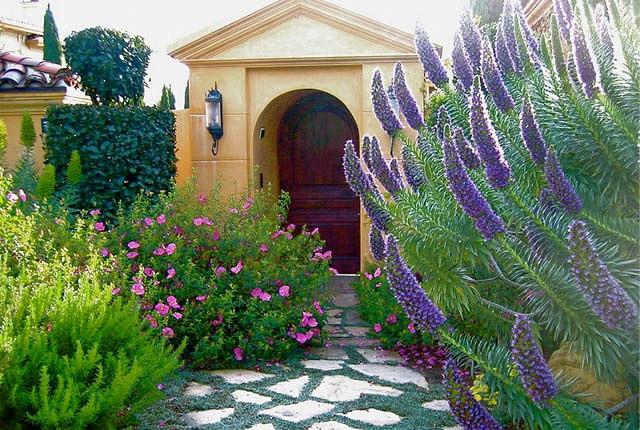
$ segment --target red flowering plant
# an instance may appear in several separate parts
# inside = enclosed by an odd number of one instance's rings
[[[288,203],[286,194],[276,199],[269,191],[260,191],[235,197],[223,202],[217,189],[208,195],[196,193],[191,185],[152,200],[141,197],[128,213],[121,213],[112,229],[104,234],[107,242],[100,253],[106,258],[114,258],[129,274],[127,284],[113,290],[113,295],[132,295],[137,298],[142,316],[157,333],[177,344],[186,337],[188,343],[185,353],[195,367],[212,367],[248,364],[256,360],[275,360],[285,358],[301,346],[320,341],[323,319],[322,300],[324,288],[330,276],[329,259],[325,253],[318,231],[311,231],[291,224],[282,226]],[[95,221],[98,231],[102,229],[98,213]]]

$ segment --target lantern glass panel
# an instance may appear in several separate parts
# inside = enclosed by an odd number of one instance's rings
[[[212,128],[221,128],[221,105],[220,100],[208,100],[206,103],[206,111],[207,127]]]

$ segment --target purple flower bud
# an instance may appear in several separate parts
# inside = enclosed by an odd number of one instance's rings
[[[403,187],[403,186],[400,176],[395,173],[387,163],[382,154],[377,138],[373,136],[370,142],[368,154],[364,156],[369,160],[371,170],[374,175],[387,190],[393,195],[397,194]]]
[[[453,131],[453,138],[455,145],[457,151],[464,164],[467,169],[475,169],[480,167],[481,163],[478,155],[475,149],[466,138],[463,131],[460,127],[455,127]]]
[[[417,191],[419,188],[427,183],[427,179],[424,174],[423,171],[413,153],[409,149],[408,145],[403,145],[401,150],[403,171],[408,183],[412,190]]]
[[[501,19],[498,23],[496,30],[495,43],[495,56],[497,60],[498,65],[503,76],[505,76],[515,70],[515,67],[512,60],[506,45],[504,38],[504,34],[502,28],[502,24]]]
[[[599,91],[597,87],[597,79],[596,70],[592,58],[582,27],[580,17],[576,14],[573,21],[572,30],[572,46],[573,60],[575,63],[578,78],[582,86],[583,92],[587,98],[591,98]]]
[[[446,70],[442,63],[439,55],[436,50],[430,42],[428,37],[424,29],[418,25],[415,32],[415,40],[414,40],[417,52],[424,69],[428,77],[435,86],[440,87],[444,85],[449,81]]]
[[[515,15],[512,2],[507,0],[504,3],[502,18],[502,29],[505,45],[513,63],[515,71],[520,75],[523,71],[523,66],[515,31]]]
[[[445,126],[449,125],[451,121],[448,111],[445,105],[441,105],[437,110],[436,135],[441,142],[444,137],[444,132]]]
[[[373,109],[377,118],[385,132],[391,136],[395,134],[399,130],[403,128],[396,114],[392,108],[390,102],[387,92],[384,87],[380,70],[376,69],[374,72],[371,87],[371,94]]]
[[[520,118],[520,130],[522,139],[534,162],[539,165],[543,165],[546,157],[546,144],[541,132],[529,99],[525,97],[522,107]]]
[[[445,387],[446,396],[450,406],[451,412],[457,422],[466,430],[499,430],[503,428],[482,404],[476,400],[464,378],[454,359],[450,358],[445,364],[443,371],[443,383]]]
[[[388,226],[392,220],[391,216],[386,209],[384,199],[375,184],[372,175],[367,175],[368,193],[361,195],[361,202],[367,214],[375,227],[384,232],[388,232]]]
[[[415,99],[407,86],[403,69],[401,63],[396,63],[393,84],[394,82],[394,91],[401,111],[408,123],[413,129],[418,130],[424,126],[424,119]]]
[[[554,378],[543,356],[541,351],[532,334],[529,318],[523,315],[517,315],[512,329],[511,352],[512,359],[518,371],[519,376],[523,386],[532,400],[542,405],[546,405],[548,401],[558,394],[558,389]]]
[[[369,236],[369,240],[370,248],[373,258],[379,261],[383,261],[386,257],[386,246],[384,237],[382,232],[373,225],[370,228]]]
[[[471,11],[466,9],[461,16],[459,29],[464,43],[464,49],[470,61],[473,71],[477,73],[480,71],[481,55],[480,49],[481,43],[481,34],[473,18]]]
[[[443,144],[445,175],[448,181],[450,189],[459,205],[470,218],[474,220],[475,227],[486,240],[491,240],[498,234],[505,231],[505,227],[502,220],[491,208],[488,202],[478,189],[475,184],[466,171],[454,146],[450,138],[445,137]]]
[[[452,54],[453,70],[458,83],[461,85],[464,92],[468,92],[472,84],[473,78],[473,71],[471,67],[470,61],[465,51],[464,45],[459,31],[455,35]]]
[[[343,158],[343,167],[346,179],[352,190],[359,196],[361,196],[368,192],[370,187],[369,180],[363,170],[358,156],[357,156],[353,142],[350,140],[345,143],[345,152]]]
[[[414,324],[417,328],[434,332],[438,327],[444,323],[446,319],[439,308],[431,301],[400,254],[395,238],[390,235],[387,239],[387,249],[386,268],[391,290],[408,317]]]
[[[563,38],[568,42],[570,41],[571,27],[573,18],[572,15],[572,10],[569,4],[568,0],[553,0],[553,4],[556,18],[560,32]]]
[[[488,38],[484,38],[482,46],[482,78],[487,89],[497,107],[503,112],[507,112],[515,106],[514,102],[507,89],[504,83],[500,72],[497,67],[491,46]]]
[[[638,326],[638,305],[612,275],[605,264],[599,256],[591,241],[584,222],[575,220],[570,224],[568,237],[571,254],[569,261],[571,268],[571,272],[578,288],[584,295],[587,302],[595,314],[603,320],[609,327],[628,330]]]
[[[561,167],[557,157],[553,149],[549,148],[547,151],[544,167],[544,172],[550,193],[559,201],[568,213],[572,214],[576,214],[581,211],[583,205],[574,188],[565,175]]]
[[[504,157],[503,152],[492,124],[489,118],[485,101],[481,90],[479,77],[475,77],[472,89],[470,108],[470,118],[471,132],[475,146],[481,159],[485,166],[485,170],[489,183],[495,188],[503,188],[508,185],[511,171],[509,166]]]
[[[522,11],[521,7],[518,7],[517,15],[520,29],[521,29],[522,35],[527,47],[527,51],[531,62],[536,68],[540,67],[540,55],[541,53],[539,43],[527,21],[526,17]]]
[[[368,134],[363,137],[362,152],[362,157],[368,170],[372,172],[373,168],[371,162],[370,153],[371,155],[371,140]]]
[[[595,8],[596,24],[600,42],[603,50],[602,55],[610,61],[612,61],[614,56],[614,48],[608,19],[606,15],[604,6],[602,3],[598,3]]]
[[[389,168],[398,183],[402,184],[402,176],[400,172],[399,163],[398,165],[398,161],[394,156],[389,162]]]

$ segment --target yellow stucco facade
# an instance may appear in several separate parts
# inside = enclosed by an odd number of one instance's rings
[[[178,130],[182,128],[181,121],[188,121],[189,131],[181,133],[190,141],[185,142],[178,138],[180,164],[179,183],[194,170],[199,190],[206,191],[219,179],[222,183],[222,193],[228,195],[247,190],[251,183],[258,184],[257,178],[253,178],[254,171],[277,191],[280,185],[278,165],[278,127],[286,110],[305,94],[324,92],[338,99],[350,113],[357,127],[359,136],[374,134],[381,138],[384,153],[388,158],[390,140],[381,129],[372,110],[369,91],[372,72],[379,67],[383,73],[385,84],[389,85],[394,63],[403,62],[409,84],[420,105],[425,80],[423,71],[414,50],[412,35],[320,0],[280,0],[252,14],[173,48],[169,54],[188,66],[191,109],[178,115]],[[223,118],[224,132],[216,157],[211,154],[211,137],[205,126],[204,96],[216,84],[223,96]],[[365,216],[360,216],[362,261],[366,259],[368,223]]]

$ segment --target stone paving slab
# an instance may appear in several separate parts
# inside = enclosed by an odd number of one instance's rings
[[[344,360],[302,360],[301,363],[305,368],[326,371],[341,370],[344,366]]]
[[[400,384],[407,384],[411,383],[425,389],[429,388],[428,384],[424,376],[416,371],[406,367],[402,366],[378,364],[362,364],[360,365],[349,365],[349,367],[365,375],[375,377],[388,382]]]
[[[332,404],[310,400],[309,400],[298,403],[278,406],[259,412],[258,415],[267,415],[287,421],[294,422],[300,422],[312,418],[316,416],[325,414],[336,407]]]
[[[250,370],[240,369],[226,369],[222,370],[218,370],[211,372],[213,375],[218,376],[222,378],[227,382],[233,384],[241,384],[260,381],[260,380],[273,377],[274,375],[267,374]]]
[[[375,384],[365,381],[357,380],[341,375],[336,375],[332,376],[325,376],[320,384],[310,395],[313,397],[333,402],[343,402],[356,400],[365,395],[374,395],[391,396],[396,397],[401,395],[403,392],[394,388]]]
[[[386,362],[403,363],[404,361],[398,353],[381,349],[361,349],[356,350],[362,356],[370,363],[384,363]]]
[[[230,416],[235,412],[235,408],[227,408],[223,409],[214,409],[196,412],[192,412],[185,414],[183,418],[186,424],[190,426],[197,427],[218,423],[224,419]]]
[[[328,421],[326,422],[316,423],[311,426],[308,430],[361,430],[356,428],[340,423],[336,421]]]
[[[281,382],[267,388],[268,390],[288,396],[298,398],[302,391],[309,381],[309,376],[306,375],[301,377]]]
[[[402,421],[403,418],[392,412],[379,410],[374,408],[370,408],[366,410],[356,410],[343,414],[338,414],[353,420],[359,421],[376,426],[384,426],[393,424],[397,424]]]

